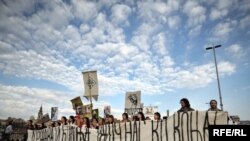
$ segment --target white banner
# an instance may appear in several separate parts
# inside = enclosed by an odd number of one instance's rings
[[[108,124],[98,130],[94,129],[84,128],[79,128],[72,126],[63,126],[51,128],[40,130],[28,130],[28,141],[39,141],[43,140],[50,141],[189,141],[208,141],[208,125],[217,125],[215,124],[223,125],[227,124],[227,120],[228,116],[227,112],[217,112],[213,111],[209,112],[195,111],[185,113],[176,113],[165,120],[157,121],[148,120],[144,122],[145,121],[139,121],[123,123]]]
[[[93,97],[97,102],[98,98],[98,84],[97,71],[90,71],[86,72],[83,72],[84,86],[85,90],[84,97],[86,97],[88,100],[91,96],[91,98]]]

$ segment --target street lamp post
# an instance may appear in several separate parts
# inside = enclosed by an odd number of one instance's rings
[[[214,58],[216,70],[217,77],[218,87],[220,102],[221,109],[223,112],[223,106],[221,92],[220,83],[218,71],[216,57],[215,52],[215,48],[218,48],[222,46],[220,45],[215,45],[217,46],[207,47],[206,50],[214,49],[213,50]]]

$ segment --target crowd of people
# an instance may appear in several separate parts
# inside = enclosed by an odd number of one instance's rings
[[[105,124],[120,123],[132,121],[136,121],[153,120],[159,120],[167,118],[165,117],[161,117],[161,115],[159,112],[155,112],[154,115],[153,119],[147,116],[146,118],[143,112],[138,112],[138,113],[132,116],[130,116],[126,113],[123,113],[122,115],[122,119],[120,120],[116,119],[113,115],[106,115],[105,118],[100,118],[102,117],[96,118],[98,117],[91,118],[91,119],[87,117],[83,117],[80,115],[72,116],[74,115],[69,116],[68,118],[64,116],[62,116],[60,120],[56,121],[52,121],[46,126],[43,124],[33,124],[31,119],[30,121],[29,119],[28,125],[28,129],[31,130],[36,130],[43,129],[49,127],[56,127],[64,125],[69,125],[78,127],[83,128],[93,128],[98,129],[105,125]],[[191,106],[188,99],[187,98],[183,98],[180,100],[181,108],[176,112],[183,112],[194,111],[194,110]],[[209,107],[208,111],[222,111],[218,108],[217,107],[217,101],[213,99],[213,100],[210,101],[210,109]]]

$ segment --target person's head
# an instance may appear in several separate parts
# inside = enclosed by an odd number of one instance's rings
[[[70,117],[69,115],[68,123],[70,123],[74,124],[75,122],[75,118],[72,114]]]
[[[128,114],[127,113],[123,113],[122,116],[123,121],[124,120],[128,120]]]
[[[33,123],[33,121],[32,120],[28,120],[28,125],[32,125]]]
[[[84,117],[83,120],[83,124],[85,124],[87,128],[90,128],[90,121],[88,117]]]
[[[138,114],[137,115],[139,120],[143,120],[144,121],[145,120],[145,116],[144,116],[143,112],[138,112]]]
[[[161,116],[159,112],[155,112],[154,115],[154,120],[160,120],[161,118]]]
[[[68,124],[67,123],[67,118],[64,116],[62,116],[61,119],[61,123],[64,125]]]
[[[109,115],[108,120],[108,121],[110,124],[114,123],[114,119],[113,115]]]
[[[61,125],[61,121],[59,120],[55,122],[55,127],[56,127]]]
[[[217,101],[213,99],[210,101],[210,108],[212,109],[216,109],[217,107]]]
[[[105,124],[105,119],[103,118],[99,118],[98,123],[99,126],[101,126]]]
[[[12,125],[13,124],[13,120],[9,120],[11,121],[8,121],[8,125]]]
[[[146,120],[151,120],[150,117],[149,118],[147,115]]]
[[[92,125],[93,124],[97,124],[98,122],[97,118],[93,117],[91,120]]]
[[[180,101],[181,107],[184,108],[185,107],[190,108],[190,104],[188,99],[186,98],[182,98]]]
[[[132,117],[132,121],[139,121],[139,119],[137,115],[133,115]]]

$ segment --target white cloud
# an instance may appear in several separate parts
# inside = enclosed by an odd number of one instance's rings
[[[71,25],[68,25],[64,31],[63,30],[64,35],[64,39],[67,40],[77,41],[81,40],[81,37],[79,33],[77,28]]]
[[[243,18],[239,21],[241,22],[239,23],[241,28],[243,29],[249,27],[250,20],[250,16],[247,16]]]
[[[247,13],[248,12],[250,8],[250,4],[248,0],[241,0],[243,1],[238,1],[238,5],[240,10],[242,10],[242,11]]]
[[[150,47],[149,45],[150,43],[150,39],[153,33],[158,27],[159,26],[155,25],[154,26],[150,24],[144,23],[134,32],[134,35],[131,40],[131,43],[139,48],[143,51],[148,52]]]
[[[98,9],[96,4],[91,1],[83,1],[73,0],[72,2],[73,6],[72,11],[73,9],[74,16],[81,20],[86,21],[91,20],[96,17],[98,13]]]
[[[244,56],[245,54],[245,52],[244,52],[242,47],[238,44],[234,44],[232,45],[227,48],[226,47],[226,51],[232,55],[233,57],[240,58]]]
[[[204,65],[191,67],[190,69],[186,70],[181,70],[171,74],[170,76],[172,76],[173,80],[168,83],[169,85],[169,86],[177,88],[197,88],[206,86],[214,80],[215,80],[216,76],[215,67],[213,63],[209,63]],[[227,62],[221,62],[219,63],[218,64],[218,68],[220,75],[230,75],[235,72],[235,65],[231,63]]]
[[[153,52],[156,54],[160,56],[164,56],[164,55],[168,54],[167,48],[166,48],[167,46],[166,35],[162,32],[157,34],[152,38],[152,47],[151,47]]]
[[[177,29],[181,21],[180,17],[178,16],[172,16],[168,18],[168,26],[172,29]]]
[[[236,66],[234,64],[227,62],[222,62],[218,63],[218,69],[219,73],[221,73],[223,75],[230,75],[235,72],[235,70]]]
[[[13,49],[11,45],[7,43],[0,41],[0,54],[4,54],[2,55],[7,54],[11,54],[9,53],[13,52]]]
[[[43,105],[44,114],[48,112],[50,116],[50,108],[55,106],[60,108],[59,109],[59,116],[65,115],[67,116],[73,114],[74,114],[70,100],[74,98],[75,97],[69,94],[69,93],[46,89],[30,88],[23,86],[9,86],[0,84],[1,99],[0,106],[6,108],[2,108],[0,115],[1,118],[8,118],[5,116],[8,116],[20,118],[29,119],[29,117],[33,115],[33,116],[37,117],[37,113],[41,105]],[[25,113],[24,113],[19,111],[25,111]]]
[[[128,18],[130,15],[132,11],[127,5],[119,4],[117,4],[113,6],[111,10],[112,11],[111,18],[112,22],[116,24],[122,24],[129,25]]]
[[[0,65],[0,69],[4,74],[13,75],[23,78],[27,78],[25,77],[31,78],[47,80],[51,81],[55,83],[63,85],[67,87],[72,90],[81,91],[81,80],[79,76],[81,76],[81,72],[80,72],[73,66],[68,65],[62,60],[56,60],[58,59],[52,56],[44,56],[35,52],[31,50],[29,51],[15,51],[14,53],[2,55],[0,56],[1,60]],[[32,58],[32,61],[29,59]]]
[[[150,1],[144,2],[144,1],[142,2],[138,2],[138,13],[140,18],[142,18],[142,20],[147,21],[151,23],[154,23],[165,22],[166,16],[168,16],[172,12],[180,7],[178,2],[173,2],[171,1],[167,3],[163,2],[155,1]]]
[[[213,31],[213,35],[216,39],[216,37],[219,38],[223,38],[221,39],[227,38],[229,34],[233,29],[233,24],[229,22],[224,22],[226,23],[219,23],[213,28],[212,33]]]
[[[215,8],[212,8],[210,15],[209,15],[211,20],[215,20],[223,17],[227,15],[228,14],[228,10],[224,9],[223,10],[219,10]]]
[[[193,27],[204,23],[206,18],[206,8],[205,8],[202,6],[196,1],[190,0],[185,3],[183,11],[187,14],[189,18],[188,21],[188,27]]]
[[[231,1],[225,0],[220,0],[216,2],[218,2],[217,6],[219,10],[220,9],[229,9],[232,5],[233,7],[233,3],[236,1],[232,0]]]
[[[202,26],[200,25],[198,25],[190,29],[188,35],[192,37],[193,36],[198,36],[201,30]]]
[[[21,0],[23,1],[1,1],[0,4],[0,8],[2,13],[4,11],[6,15],[10,16],[17,15],[21,15],[26,14],[28,15],[34,12],[35,10],[35,1],[25,0]]]

